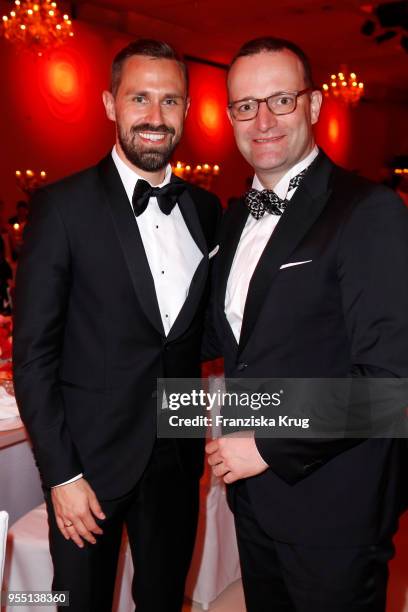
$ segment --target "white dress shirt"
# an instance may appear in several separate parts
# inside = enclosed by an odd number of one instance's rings
[[[177,203],[168,216],[160,211],[156,197],[151,197],[145,211],[134,219],[138,226],[150,269],[153,279],[165,335],[167,336],[179,313],[187,297],[192,279],[202,258],[203,254],[192,237],[186,225]],[[132,198],[137,179],[147,180],[141,177],[121,160],[114,145],[112,152],[112,157],[121,179],[133,211]],[[170,163],[166,168],[164,181],[155,187],[162,187],[171,181],[171,168]],[[80,474],[56,486],[62,486],[81,478],[84,474]]]
[[[266,213],[257,221],[250,213],[243,229],[231,268],[227,284],[224,309],[228,321],[231,327],[237,343],[239,343],[243,316],[249,286],[252,276],[269,239],[281,217],[270,213]],[[291,200],[297,188],[288,191],[290,180],[311,164],[318,154],[318,149],[316,145],[309,155],[296,164],[281,178],[274,188],[274,192],[282,199]],[[265,188],[255,174],[252,187],[260,191]]]
[[[192,279],[203,255],[190,234],[177,203],[169,215],[162,214],[156,198],[152,196],[145,211],[135,219],[138,226],[152,275],[165,334],[168,334],[178,315],[187,297]],[[124,186],[131,206],[133,193],[137,180],[144,179],[123,162],[118,155],[115,146],[112,151],[112,157]],[[164,181],[155,187],[162,187],[171,181],[171,168],[170,163],[166,169]]]

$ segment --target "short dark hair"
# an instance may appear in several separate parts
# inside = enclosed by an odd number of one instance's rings
[[[230,63],[229,70],[240,57],[252,56],[264,52],[277,52],[285,50],[289,50],[297,56],[302,65],[304,73],[304,78],[306,87],[314,88],[314,84],[311,66],[308,58],[304,51],[296,44],[286,39],[274,37],[262,37],[253,39],[243,44]]]
[[[129,44],[124,48],[118,52],[113,61],[111,71],[111,92],[115,96],[120,84],[122,69],[124,62],[129,58],[133,56],[143,56],[158,59],[168,59],[176,61],[179,65],[183,73],[185,80],[187,93],[189,83],[187,66],[172,47],[163,41],[147,38],[139,38]]]

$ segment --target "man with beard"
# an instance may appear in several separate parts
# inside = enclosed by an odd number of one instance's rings
[[[138,612],[179,612],[182,607],[184,584],[192,553],[198,512],[198,485],[203,459],[201,441],[156,439],[156,379],[164,377],[199,377],[203,311],[206,303],[209,260],[220,208],[216,197],[173,176],[168,161],[181,136],[189,105],[186,68],[166,43],[141,38],[122,50],[113,61],[111,91],[102,94],[107,116],[116,123],[116,142],[111,153],[96,166],[38,191],[34,198],[17,277],[14,355],[16,397],[33,446],[45,490],[50,529],[50,548],[54,566],[53,590],[70,591],[70,610],[100,612],[111,610],[115,574],[123,524],[127,529],[135,570],[133,593]]]

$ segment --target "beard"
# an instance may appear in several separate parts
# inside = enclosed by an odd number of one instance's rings
[[[176,138],[174,138],[165,146],[155,149],[153,145],[146,147],[143,142],[138,142],[138,132],[157,132],[165,134],[171,134],[175,137],[175,132],[174,128],[164,125],[154,126],[146,123],[132,127],[128,133],[118,125],[118,139],[122,149],[126,157],[133,165],[142,170],[148,172],[154,172],[164,169],[168,164],[174,150],[180,140],[181,134]]]

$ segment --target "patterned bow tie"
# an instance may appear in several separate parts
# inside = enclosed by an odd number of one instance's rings
[[[170,214],[182,192],[184,191],[185,187],[182,183],[175,182],[171,182],[160,188],[158,187],[153,187],[146,181],[142,179],[138,179],[136,183],[132,199],[132,204],[135,215],[138,216],[142,214],[146,209],[151,197],[156,197],[161,211],[166,215]]]
[[[282,199],[272,190],[266,190],[259,191],[255,189],[250,189],[245,195],[245,203],[253,217],[258,220],[267,212],[276,215],[282,215],[286,208],[289,202],[287,199]],[[301,172],[290,180],[288,190],[288,192],[297,187],[298,187],[307,170],[307,168]]]

